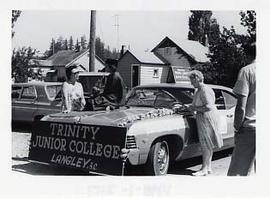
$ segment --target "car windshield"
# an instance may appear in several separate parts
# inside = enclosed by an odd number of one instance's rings
[[[165,89],[159,88],[155,89],[151,88],[138,88],[134,89],[129,93],[127,97],[126,104],[128,106],[139,106],[144,107],[165,108],[172,108],[173,104],[173,103],[178,102],[182,104],[188,104],[192,103],[193,91],[193,89],[172,88],[163,88]]]
[[[61,92],[62,86],[60,85],[49,85],[47,86],[46,87],[46,91],[48,95],[49,99],[53,100],[57,97],[55,96],[60,97],[61,97],[61,94],[58,94]]]

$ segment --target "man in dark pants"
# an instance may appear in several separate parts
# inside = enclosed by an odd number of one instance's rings
[[[237,97],[237,103],[235,111],[234,125],[235,131],[235,147],[233,152],[231,161],[227,176],[247,176],[249,173],[255,160],[255,151],[256,113],[256,71],[255,73],[256,66],[254,61],[256,56],[256,48],[255,43],[251,43],[253,44],[244,47],[246,54],[248,57],[248,62],[249,64],[241,69],[238,75],[238,78],[233,90]]]
[[[107,58],[106,63],[105,71],[110,73],[107,79],[104,89],[103,93],[100,95],[103,96],[103,105],[108,106],[112,108],[118,107],[122,102],[124,98],[125,86],[122,78],[118,72],[116,72],[117,66],[117,60],[112,59],[108,59]]]

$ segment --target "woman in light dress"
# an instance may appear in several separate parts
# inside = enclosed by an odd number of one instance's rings
[[[213,153],[213,148],[217,147],[219,148],[223,146],[223,140],[221,134],[221,125],[219,117],[220,116],[215,105],[215,94],[211,87],[203,83],[204,78],[202,73],[198,70],[194,70],[189,73],[189,77],[192,84],[196,90],[195,91],[193,100],[192,105],[187,108],[195,114],[196,120],[199,139],[200,145],[201,143],[203,162],[202,160],[202,165],[201,169],[193,174],[195,176],[205,176],[212,173],[211,164]]]
[[[78,74],[79,72],[79,70],[77,66],[71,66],[66,69],[67,82],[66,80],[63,84],[63,89],[62,108],[62,112],[64,113],[68,113],[72,111],[81,111],[83,110],[86,103],[84,96],[83,88],[81,84],[82,83],[77,82],[79,78]]]

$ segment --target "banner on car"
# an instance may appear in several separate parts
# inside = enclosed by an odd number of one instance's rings
[[[122,160],[120,156],[121,152],[121,149],[125,147],[126,133],[126,128],[109,126],[87,125],[82,124],[64,123],[41,121],[35,121],[31,138],[29,153],[29,159],[34,161],[76,168],[89,172],[93,172],[101,174],[118,175],[122,175]]]

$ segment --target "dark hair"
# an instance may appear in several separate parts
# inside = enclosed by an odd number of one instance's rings
[[[113,72],[115,72],[117,68],[117,63],[118,63],[116,59],[107,59],[105,62],[106,66],[110,68]]]
[[[256,56],[256,43],[254,42],[251,43],[243,45],[244,51],[244,53],[248,56],[253,60],[255,60]]]
[[[72,73],[72,69],[77,68],[77,66],[73,65],[66,68],[66,74],[68,81],[70,78]]]

